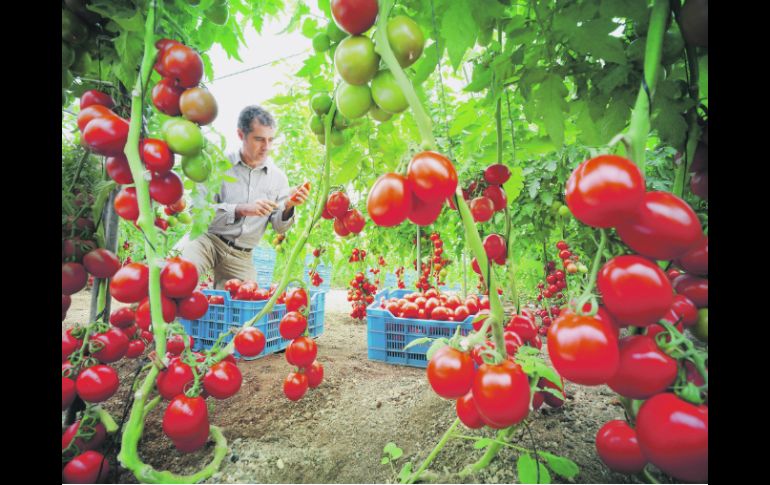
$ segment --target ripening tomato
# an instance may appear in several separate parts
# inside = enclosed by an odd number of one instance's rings
[[[172,116],[178,116],[182,113],[179,106],[181,96],[185,89],[177,85],[176,81],[172,79],[163,77],[153,88],[151,95],[153,104],[158,110],[167,115]]]
[[[203,386],[205,391],[213,397],[217,399],[226,399],[237,393],[241,386],[242,382],[242,375],[237,365],[225,360],[223,360],[212,365],[203,378]]]
[[[114,201],[114,208],[116,213],[122,218],[131,221],[136,221],[139,216],[139,209],[136,191],[136,187],[123,187],[116,195]]]
[[[359,210],[354,208],[346,212],[342,218],[342,221],[346,229],[348,229],[351,233],[356,234],[361,232],[365,225],[365,220],[363,214]]]
[[[79,107],[81,111],[88,106],[96,105],[100,105],[110,109],[115,108],[115,103],[111,96],[103,92],[96,90],[87,90],[81,95]]]
[[[63,483],[106,483],[108,478],[110,469],[108,460],[101,453],[92,450],[88,450],[76,456],[65,465],[62,470],[62,479]]]
[[[209,428],[209,422],[207,406],[204,398],[200,396],[191,397],[181,394],[174,397],[169,404],[166,409],[163,416],[162,425],[163,432],[170,438],[174,440],[184,440],[196,437]]]
[[[688,298],[700,309],[708,306],[708,279],[704,278],[700,278],[687,274],[679,275],[672,283],[674,289],[677,293],[685,296]]]
[[[308,379],[308,384],[310,388],[315,388],[319,386],[323,379],[324,374],[324,370],[323,365],[316,360],[309,366],[305,368],[305,374]]]
[[[473,382],[475,371],[473,361],[470,355],[449,346],[446,346],[437,350],[433,355],[427,366],[427,378],[434,391],[443,398],[450,399],[461,397],[469,391]]]
[[[430,203],[426,202],[416,197],[411,197],[412,203],[411,207],[407,212],[407,216],[410,221],[419,226],[426,226],[434,223],[440,214],[443,207],[443,203],[442,201]]]
[[[156,380],[156,385],[159,393],[165,400],[170,400],[186,391],[189,386],[194,382],[194,376],[191,367],[177,358],[172,358],[166,368],[158,373]]]
[[[590,316],[580,316],[570,312],[564,312],[553,323],[548,330],[547,339],[549,356],[556,371],[566,379],[578,384],[590,386],[604,384],[617,372],[619,364],[619,351],[617,337],[605,324]]]
[[[88,279],[88,275],[83,265],[78,263],[71,262],[62,264],[62,295],[71,295],[78,292],[86,286]]]
[[[632,399],[644,400],[666,390],[676,380],[678,367],[676,361],[661,350],[653,338],[645,335],[635,335],[622,338],[619,342],[620,362],[617,373],[606,384],[614,391],[622,396]]]
[[[346,83],[353,85],[364,85],[373,80],[378,69],[380,57],[375,51],[374,43],[368,37],[356,35],[345,38],[337,46],[334,55],[335,64],[337,71]],[[372,95],[375,101],[378,101],[375,97],[375,86],[372,86]]]
[[[90,122],[94,119],[112,116],[116,116],[112,110],[102,105],[92,105],[81,109],[77,116],[77,126],[81,133],[82,133]]]
[[[196,86],[200,81],[203,75],[203,63],[201,58],[194,50],[187,46],[180,44],[176,44],[164,49],[161,61],[163,71],[167,73],[167,77],[175,79],[180,87],[189,88]]]
[[[304,307],[306,307],[309,305],[308,301],[308,296],[306,292],[303,288],[290,288],[287,293],[285,299],[286,311],[289,312],[295,311],[301,313]]]
[[[458,180],[455,168],[451,161],[441,154],[431,151],[424,151],[415,155],[410,162],[407,169],[407,177],[414,195],[423,201],[429,203],[443,202],[455,192]]]
[[[103,345],[102,349],[93,353],[93,357],[104,363],[112,363],[118,361],[124,357],[128,349],[129,339],[122,330],[115,327],[111,327],[106,332],[97,334],[91,337],[90,341],[99,342]]]
[[[164,205],[172,204],[178,200],[183,196],[184,190],[183,183],[180,177],[174,171],[170,171],[163,174],[153,174],[149,184],[149,192],[152,199]]]
[[[495,365],[485,363],[480,366],[474,378],[472,388],[473,400],[480,415],[485,424],[496,429],[502,429],[522,421],[527,415],[529,411],[530,393],[528,378],[519,365],[507,358],[502,363]]]
[[[708,483],[708,406],[697,406],[689,403],[670,393],[663,393],[650,398],[642,404],[637,415],[636,429],[639,445],[645,457],[656,467],[677,479],[689,482]]]
[[[505,192],[498,186],[491,185],[482,192],[482,196],[489,198],[493,203],[494,211],[500,211],[504,210],[507,204],[507,198]]]
[[[118,155],[106,158],[105,167],[106,171],[109,177],[119,184],[131,184],[134,182],[129,163],[124,153]]]
[[[493,201],[487,197],[481,196],[482,197],[477,197],[471,200],[469,207],[472,215],[475,222],[485,222],[491,219],[495,211]]]
[[[173,168],[174,162],[174,155],[169,148],[165,141],[158,139],[148,138],[140,141],[140,157],[147,169],[158,174],[164,174],[168,172]]]
[[[602,155],[583,162],[572,173],[566,184],[566,202],[573,215],[582,222],[593,227],[612,227],[624,222],[635,214],[642,202],[645,192],[645,183],[642,174],[637,166],[628,159],[613,155]]]
[[[656,323],[671,307],[673,300],[673,291],[671,283],[663,271],[656,265],[647,259],[633,255],[622,255],[614,258],[607,262],[600,270],[597,281],[597,286],[602,296],[604,306],[614,318],[624,325],[645,326]]]
[[[177,303],[177,313],[181,318],[189,320],[196,320],[207,314],[209,303],[204,294],[200,290],[195,290],[188,298],[179,299]]]
[[[171,298],[186,298],[192,294],[198,283],[198,272],[196,266],[191,262],[180,257],[175,257],[167,260],[161,272],[160,277],[161,288],[164,295]]]
[[[316,357],[317,353],[317,345],[313,339],[308,337],[298,337],[291,342],[286,349],[285,355],[288,363],[300,367],[306,367],[312,364]]]
[[[179,108],[183,116],[187,119],[202,126],[210,124],[216,117],[218,113],[218,107],[215,99],[207,89],[203,88],[191,88],[184,91],[179,98]]]
[[[135,303],[140,301],[148,295],[149,277],[149,268],[145,265],[141,263],[130,263],[125,265],[114,275],[110,281],[110,293],[113,298],[123,303]]]
[[[108,250],[103,248],[97,248],[86,254],[83,258],[83,265],[90,274],[97,278],[110,278],[116,273],[121,266],[120,262],[115,254]]]
[[[387,38],[394,55],[402,67],[407,67],[413,64],[419,58],[423,51],[425,40],[422,31],[417,23],[409,17],[402,15],[398,15],[388,19],[387,30]]]
[[[293,401],[296,401],[302,398],[307,391],[309,384],[308,375],[296,372],[291,372],[284,381],[283,388],[284,393],[287,398]]]
[[[708,276],[708,237],[706,236],[698,243],[687,250],[684,254],[680,256],[677,262],[680,267],[690,273],[695,275],[704,276]]]
[[[339,219],[343,218],[350,208],[350,201],[347,195],[344,192],[336,191],[330,194],[327,200],[326,207],[327,212],[334,217]]]
[[[264,350],[266,341],[263,333],[259,329],[252,327],[247,327],[238,332],[234,339],[235,350],[244,357],[254,357],[260,354]]]
[[[616,472],[627,474],[636,474],[642,471],[647,462],[641,451],[638,441],[636,431],[623,420],[613,420],[606,423],[597,433],[595,440],[597,452],[607,467]]]
[[[286,313],[280,321],[279,326],[279,332],[282,338],[289,340],[292,340],[301,336],[307,327],[307,319],[300,313],[295,311],[291,311]]]
[[[151,316],[151,309],[149,295],[141,300],[134,314],[136,324],[143,330],[149,330],[152,321]],[[167,323],[173,322],[177,314],[177,305],[173,300],[162,294],[161,295],[161,311],[163,320]]]
[[[623,242],[636,252],[643,256],[658,260],[672,260],[684,254],[704,237],[698,217],[690,206],[680,198],[668,192],[655,191],[646,193],[636,213],[625,222],[617,225],[617,232]]]
[[[484,172],[484,177],[486,181],[490,184],[500,186],[504,184],[511,177],[511,173],[508,167],[502,164],[494,164],[487,167]]]
[[[378,14],[378,4],[377,0],[331,0],[331,12],[336,25],[346,32],[352,35],[357,35],[365,32],[374,25],[376,19]]]
[[[107,365],[99,364],[82,370],[75,380],[75,387],[78,395],[85,401],[92,403],[102,402],[110,398],[117,390],[119,386],[119,380],[117,372],[111,367]]]
[[[467,427],[473,429],[478,429],[483,427],[484,423],[473,400],[473,395],[472,391],[470,391],[456,400],[456,413],[461,422]]]

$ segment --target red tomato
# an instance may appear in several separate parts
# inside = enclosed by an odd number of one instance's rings
[[[196,266],[191,262],[180,257],[175,257],[167,260],[165,265],[160,274],[160,281],[163,294],[171,298],[185,298],[191,295],[198,283],[198,272]]]
[[[661,470],[679,480],[690,482],[708,483],[708,406],[694,406],[671,393],[661,393],[645,401],[639,409],[636,422],[636,430],[639,444],[643,454],[651,463]]]
[[[687,274],[683,274],[675,279],[672,283],[675,291],[679,294],[683,295],[690,299],[699,309],[702,308],[708,307],[708,279],[695,277]]]
[[[613,155],[602,155],[581,163],[572,173],[566,184],[566,203],[572,213],[579,221],[594,227],[611,227],[622,223],[635,214],[642,202],[645,192],[644,178],[636,165],[628,159]]]
[[[153,88],[151,95],[153,104],[158,110],[167,115],[172,116],[180,116],[181,112],[179,104],[180,98],[185,89],[181,87],[172,79],[163,77]]]
[[[617,233],[626,244],[636,252],[643,256],[658,260],[672,260],[684,254],[704,237],[698,217],[690,206],[684,201],[673,194],[666,192],[647,192],[635,215],[627,221],[617,225]]]
[[[624,325],[645,326],[656,323],[670,309],[673,302],[673,293],[671,283],[665,274],[657,265],[642,257],[631,255],[625,255],[616,257],[607,262],[600,270],[597,281],[597,286],[602,295],[603,303],[612,316]]]
[[[286,349],[285,355],[288,363],[298,367],[306,367],[312,364],[317,355],[317,346],[314,340],[308,337],[298,337],[291,342]]]
[[[202,318],[208,312],[209,303],[204,294],[200,290],[195,290],[189,297],[178,300],[177,307],[177,313],[181,318],[189,320],[196,320]]]
[[[139,304],[135,312],[135,320],[137,325],[143,330],[149,330],[150,326],[152,322],[151,317],[151,309],[149,297],[147,295]],[[177,305],[173,300],[161,294],[161,311],[163,319],[167,324],[175,320],[177,311]]]
[[[111,178],[118,184],[130,184],[134,183],[133,177],[130,170],[130,166],[125,154],[119,154],[115,156],[106,158],[105,167],[108,176]]]
[[[708,276],[708,237],[706,236],[697,244],[693,246],[680,256],[677,263],[681,267],[689,273],[701,276]]]
[[[681,320],[684,326],[691,327],[698,323],[698,309],[694,303],[690,299],[683,295],[674,295],[674,302],[671,308],[678,317],[681,317]]]
[[[352,35],[356,35],[364,33],[374,25],[378,12],[378,2],[375,0],[332,0],[331,5],[332,16],[337,25],[346,32]]]
[[[433,320],[445,321],[449,319],[450,313],[451,310],[446,307],[442,306],[438,306],[432,310],[429,317]]]
[[[344,217],[350,207],[350,201],[347,195],[344,192],[337,191],[330,193],[325,207],[328,213],[339,220]]]
[[[538,382],[538,385],[541,389],[550,388],[554,390],[563,397],[560,398],[548,392],[543,392],[545,401],[550,407],[557,408],[561,407],[565,403],[566,395],[564,389],[564,379],[560,376],[561,388],[556,384],[542,377]]]
[[[92,275],[97,278],[110,278],[116,273],[121,266],[120,262],[115,254],[108,250],[103,248],[97,248],[86,254],[83,258],[83,264],[86,270]]]
[[[294,311],[290,311],[284,315],[279,324],[279,332],[282,338],[290,340],[300,337],[307,328],[307,320],[301,313]]]
[[[310,388],[315,388],[319,386],[323,379],[324,374],[324,370],[323,365],[316,360],[309,366],[305,370],[305,374],[308,379],[308,384]]]
[[[498,365],[481,364],[474,378],[472,387],[473,399],[480,416],[487,426],[497,429],[501,429],[517,423],[523,420],[529,412],[530,392],[528,378],[519,365],[511,360],[507,359]]]
[[[470,315],[468,308],[463,304],[457,306],[454,310],[454,320],[460,322],[464,322],[466,318]]]
[[[301,288],[292,288],[288,290],[285,301],[286,307],[286,311],[290,312],[294,311],[301,312],[303,308],[308,306],[308,296],[305,290]]]
[[[62,333],[62,362],[64,362],[70,355],[81,347],[83,342],[79,339],[75,338],[72,334],[72,329],[68,329],[67,331]]]
[[[430,151],[424,151],[415,155],[410,162],[407,169],[407,176],[414,196],[428,203],[442,202],[453,194],[457,187],[457,174],[451,161],[441,154]]]
[[[101,453],[92,450],[88,450],[76,456],[63,467],[62,472],[62,479],[63,483],[106,483],[110,469],[108,460]]]
[[[156,379],[156,385],[159,393],[165,400],[170,400],[183,393],[194,380],[192,369],[178,358],[172,358],[165,370],[160,371]]]
[[[347,236],[351,233],[345,226],[343,220],[338,218],[334,218],[333,228],[335,232],[338,236],[343,237]]]
[[[449,346],[446,346],[437,350],[433,355],[427,366],[427,378],[434,391],[443,398],[450,399],[461,397],[469,391],[473,382],[475,371],[473,361],[470,355]]]
[[[71,379],[66,377],[62,377],[62,411],[66,410],[70,406],[74,400],[76,395],[75,382]]]
[[[708,201],[708,171],[707,169],[700,172],[696,172],[692,174],[690,181],[690,186],[692,193],[704,200]]]
[[[466,427],[473,429],[478,429],[483,427],[484,423],[477,409],[473,399],[473,393],[470,391],[456,400],[456,412],[457,416]]]
[[[626,474],[636,474],[642,471],[647,462],[641,451],[637,438],[636,432],[624,420],[614,420],[606,423],[598,432],[595,439],[597,452],[604,463],[613,471]]]
[[[505,328],[505,330],[514,332],[519,335],[520,338],[525,341],[529,341],[537,336],[537,327],[531,318],[521,315],[512,315],[512,316],[508,324]]]
[[[93,119],[111,116],[116,116],[112,110],[102,105],[91,105],[80,110],[77,117],[77,124],[81,134]]]
[[[266,341],[263,333],[259,329],[252,327],[248,327],[239,331],[239,333],[235,336],[234,341],[235,348],[238,353],[245,357],[254,357],[260,354],[264,350]]]
[[[184,351],[185,345],[184,337],[178,334],[174,334],[169,337],[166,345],[168,353],[175,356],[180,355]],[[189,343],[189,347],[192,349],[194,342],[193,337],[188,335],[187,338]]]
[[[307,391],[309,384],[308,375],[296,372],[291,372],[284,381],[283,388],[284,393],[287,398],[293,401],[296,401],[302,398]]]
[[[75,444],[80,451],[95,450],[103,443],[106,438],[106,430],[104,426],[101,422],[97,422],[93,427],[88,428],[84,427],[81,433],[87,433],[91,435],[88,439],[81,437],[74,439],[80,427],[81,421],[79,420],[68,426],[62,436],[62,451],[66,448],[75,440]]]
[[[242,283],[240,279],[235,278],[227,281],[224,286],[224,290],[230,293],[231,298],[235,297]]]
[[[342,221],[346,229],[352,233],[357,234],[361,232],[365,225],[365,220],[363,214],[357,209],[351,209],[344,214]]]
[[[566,379],[582,385],[597,385],[606,383],[618,370],[619,362],[619,351],[617,337],[601,322],[593,317],[576,315],[570,312],[564,312],[553,324],[549,329],[547,339],[549,356],[556,371]]]
[[[112,396],[117,390],[119,386],[119,380],[117,372],[111,366],[99,364],[82,370],[76,379],[75,384],[77,394],[85,401],[92,403],[103,402]]]
[[[104,363],[113,363],[123,358],[127,352],[129,341],[127,335],[120,329],[113,327],[103,333],[97,334],[91,337],[91,341],[96,341],[103,344],[103,348],[97,352],[93,353],[93,357]]]
[[[507,248],[505,239],[499,234],[492,233],[485,237],[483,241],[483,245],[488,258],[492,260],[496,260],[501,258],[505,258],[507,254]]]
[[[367,200],[367,211],[369,216],[376,225],[386,227],[396,226],[405,220],[409,215],[412,209],[413,197],[408,179],[402,175],[394,173],[386,173],[378,178],[369,192]]]
[[[633,399],[643,400],[664,391],[676,381],[678,367],[676,361],[662,351],[652,337],[643,335],[635,335],[622,338],[619,343],[620,355],[620,362],[617,373],[607,381],[607,385],[613,390],[622,396]]]
[[[490,199],[493,203],[494,211],[500,211],[504,210],[507,204],[507,198],[505,193],[500,187],[492,185],[488,187],[483,191],[482,195]]]
[[[465,300],[464,305],[467,308],[470,315],[474,315],[478,313],[479,309],[479,301],[472,298],[469,298]]]
[[[115,115],[107,116],[92,119],[88,124],[83,131],[83,139],[86,145],[93,151],[101,155],[108,156],[116,156],[122,153],[125,147],[127,140],[129,128],[129,123],[125,120]]]
[[[179,440],[172,440],[177,450],[183,453],[190,453],[201,449],[206,443],[208,441],[209,429],[203,429],[199,434],[187,439]]]
[[[509,331],[504,331],[504,341],[507,355],[511,356],[515,355],[517,351],[523,344],[521,337],[517,334],[513,332]]]
[[[126,355],[126,358],[132,359],[137,358],[143,354],[146,349],[145,343],[141,340],[137,339],[138,340],[133,340],[129,341],[128,348]]]
[[[122,218],[131,221],[136,221],[139,216],[139,207],[135,187],[123,187],[116,195],[114,201],[114,208],[116,213]]]
[[[168,172],[173,168],[174,162],[174,155],[169,148],[165,141],[158,139],[148,138],[140,141],[140,151],[141,159],[144,163],[147,169],[158,174],[164,174]]]
[[[407,212],[409,220],[419,226],[426,226],[434,223],[440,214],[443,207],[443,202],[439,202],[433,201],[429,203],[422,200],[416,197],[412,197],[412,203],[411,207]]]
[[[123,266],[112,278],[110,282],[110,293],[113,298],[123,303],[134,303],[140,301],[147,296],[149,281],[149,268],[145,265],[141,263],[130,263]]]
[[[416,303],[410,302],[405,302],[400,308],[401,318],[417,318],[420,310]]]
[[[86,286],[88,279],[88,275],[83,265],[77,263],[72,262],[62,264],[62,295],[71,295],[78,292]]]
[[[483,196],[481,197],[477,197],[472,200],[469,205],[470,210],[475,222],[485,222],[491,219],[495,210],[493,201],[487,197]]]
[[[500,186],[504,184],[510,177],[511,173],[508,167],[502,164],[493,164],[486,168],[484,172],[484,177],[486,181],[490,184]]]
[[[208,394],[217,399],[226,399],[237,393],[241,386],[242,382],[242,375],[237,365],[225,360],[223,360],[212,365],[206,373],[203,379],[203,385],[204,389]]]
[[[158,40],[155,44],[156,48],[158,49],[156,61],[153,67],[161,76],[165,78],[171,75],[163,69],[162,61],[164,56],[167,49],[173,45],[183,45],[179,42],[168,38],[164,38]]]
[[[184,190],[183,183],[180,177],[174,171],[170,171],[163,174],[153,174],[149,184],[149,191],[152,199],[164,205],[172,204],[178,200],[183,196]]]
[[[115,103],[111,96],[103,92],[96,90],[87,90],[81,95],[80,102],[80,106],[81,113],[84,108],[94,105],[100,105],[110,109],[115,108]]]
[[[162,428],[165,434],[173,440],[188,440],[192,438],[197,437],[205,430],[209,430],[209,423],[207,406],[204,398],[200,396],[194,397],[187,397],[184,393],[174,397],[167,407],[164,413],[162,423]]]
[[[161,61],[163,71],[167,73],[167,77],[175,79],[180,87],[187,88],[197,86],[203,75],[203,63],[201,58],[194,50],[187,46],[180,44],[175,44],[164,49]]]

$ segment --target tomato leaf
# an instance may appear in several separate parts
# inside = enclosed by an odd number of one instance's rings
[[[403,465],[403,466],[398,476],[398,478],[401,483],[405,483],[409,478],[411,476],[412,470],[412,462],[408,462]]]
[[[546,459],[547,462],[552,471],[561,476],[568,479],[576,477],[579,472],[579,468],[576,463],[567,458],[558,456],[547,452],[539,452],[540,456]]]
[[[542,483],[544,484],[551,483],[551,478],[546,467],[541,463],[537,462],[530,454],[522,454],[517,461],[517,472],[520,483]],[[539,470],[539,482],[538,479],[538,468]]]
[[[306,18],[303,23],[301,32],[304,37],[309,38],[313,38],[316,34],[320,32],[317,21],[311,18]]]
[[[386,464],[390,462],[390,458],[386,457],[382,457],[381,462],[382,465]]]
[[[487,447],[491,444],[493,440],[489,438],[484,438],[477,440],[474,444],[474,449],[482,449]]]
[[[466,51],[474,45],[478,28],[472,16],[467,14],[474,9],[474,5],[468,0],[458,0],[450,2],[444,14],[441,26],[441,32],[442,36],[446,41],[446,47],[451,64],[456,71],[459,66]]]

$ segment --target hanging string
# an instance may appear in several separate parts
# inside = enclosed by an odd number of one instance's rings
[[[450,159],[454,161],[453,148],[453,140],[450,136],[446,112],[446,105],[445,92],[442,73],[441,57],[442,52],[440,48],[439,41],[440,37],[437,29],[434,4],[434,0],[430,0],[434,36],[437,39],[435,44],[437,53],[439,81],[441,92],[441,98],[442,120],[444,124],[447,139],[449,143],[449,151]]]
[[[209,82],[212,83],[219,80],[228,78],[263,67],[295,57],[306,54],[310,49],[305,49],[307,50],[298,53],[281,58],[262,64],[255,66],[223,76],[214,79]]]

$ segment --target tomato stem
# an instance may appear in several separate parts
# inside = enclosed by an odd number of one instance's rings
[[[109,413],[100,406],[94,406],[90,409],[95,412],[99,420],[105,427],[106,433],[112,433],[116,432],[119,428],[117,424]]]
[[[645,466],[642,471],[641,474],[645,480],[649,483],[654,484],[659,484],[660,482],[655,479],[651,474],[647,467]]]
[[[422,148],[426,150],[436,150],[436,145],[432,129],[432,122],[421,103],[412,85],[394,55],[387,36],[387,29],[388,15],[393,5],[393,0],[379,0],[379,12],[376,24],[375,39],[375,49],[393,75],[397,84],[406,98],[411,109],[422,138]]]
[[[599,270],[600,270],[601,261],[604,250],[607,243],[607,235],[606,230],[602,228],[600,231],[601,236],[591,269],[590,278],[581,296],[577,301],[581,302],[576,309],[576,313],[582,314],[582,306],[591,296],[595,286]]]
[[[429,464],[433,461],[451,437],[454,430],[460,422],[459,418],[456,419],[445,433],[426,459],[424,460],[419,469],[412,473],[406,481],[407,484],[413,484],[427,468]]]
[[[510,444],[505,441],[516,428],[516,426],[512,426],[498,431],[496,438],[490,442],[484,455],[474,463],[465,467],[459,474],[460,477],[464,477],[480,470],[488,466],[503,446],[511,447],[520,450],[523,448]],[[484,439],[482,438],[478,438],[477,440]]]

